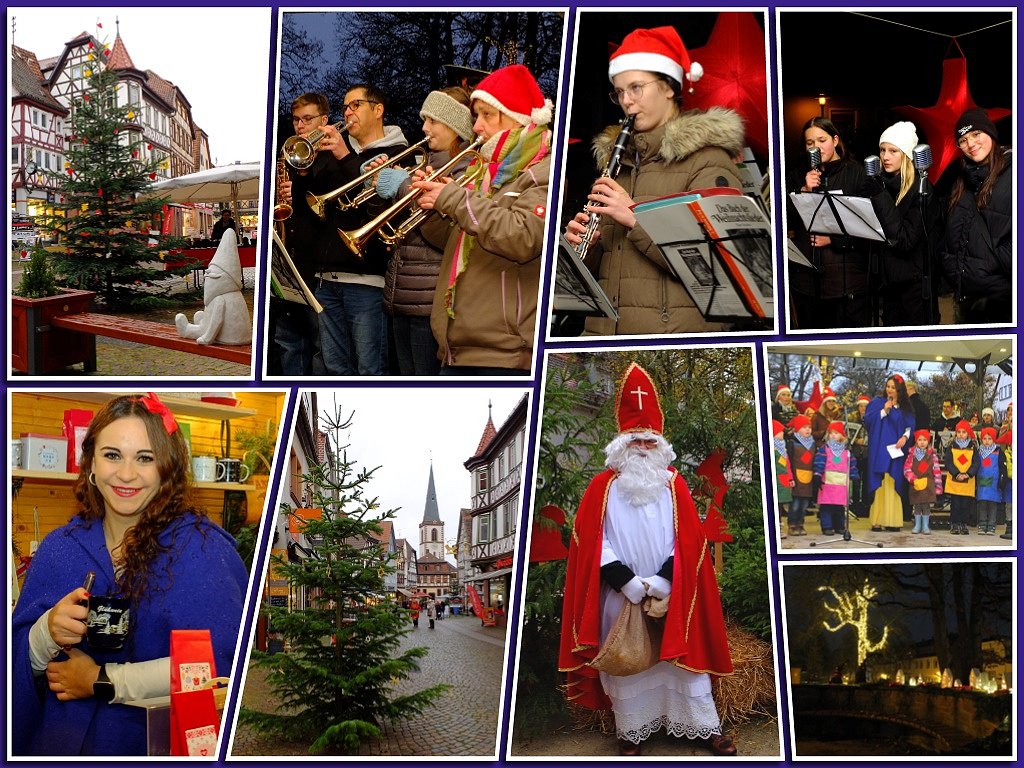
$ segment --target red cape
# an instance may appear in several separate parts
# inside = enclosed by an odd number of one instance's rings
[[[676,538],[672,588],[661,651],[661,659],[693,672],[727,675],[734,671],[728,649],[720,597],[706,537],[685,480],[674,470],[672,484]],[[567,565],[562,618],[559,670],[568,674],[567,696],[570,701],[590,709],[611,709],[611,702],[601,686],[597,670],[588,665],[598,652],[600,643],[600,557],[608,492],[616,473],[609,469],[596,476],[585,493],[577,511]]]

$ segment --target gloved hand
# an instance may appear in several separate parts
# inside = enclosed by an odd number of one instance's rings
[[[647,590],[646,594],[656,599],[663,599],[669,596],[671,589],[671,582],[660,575],[655,575],[642,579],[647,585]]]
[[[812,490],[814,497],[818,496],[822,483],[822,479],[820,475],[815,475],[812,481]]]
[[[639,578],[635,576],[621,588],[621,592],[632,604],[638,604],[643,600],[646,595],[646,590],[643,581]]]
[[[399,168],[384,168],[379,172],[376,187],[378,196],[384,199],[391,199],[396,197],[402,183],[409,177],[409,173],[403,169]]]

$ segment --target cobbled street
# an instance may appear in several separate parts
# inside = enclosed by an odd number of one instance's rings
[[[452,616],[437,623],[431,631],[424,614],[419,626],[403,638],[401,648],[425,646],[431,650],[422,663],[421,670],[399,685],[398,692],[410,692],[442,683],[452,686],[426,713],[410,719],[384,725],[382,738],[362,745],[360,756],[414,757],[419,756],[476,756],[491,759],[496,751],[496,738],[504,656],[504,629],[482,628],[476,617]],[[236,756],[268,756],[307,755],[309,746],[262,736],[249,727],[238,725],[230,753]],[[242,696],[242,706],[268,711],[272,708],[273,694],[266,684],[262,670],[250,669]]]

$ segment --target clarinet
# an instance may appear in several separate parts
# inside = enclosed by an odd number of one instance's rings
[[[621,165],[621,159],[633,130],[636,115],[627,115],[620,123],[620,132],[615,142],[608,162],[599,178],[614,178],[618,175]],[[600,217],[599,213],[591,212],[588,219],[586,229],[582,236],[581,242],[577,245],[576,250],[578,256],[581,260],[585,259],[595,237],[598,229]]]

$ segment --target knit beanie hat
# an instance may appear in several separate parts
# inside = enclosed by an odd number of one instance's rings
[[[845,426],[843,422],[839,421],[833,421],[828,425],[827,432],[835,432],[841,434],[845,439],[846,435]]]
[[[994,410],[990,407],[985,407],[982,411],[982,416],[989,415],[993,417],[994,419],[995,414]]]
[[[985,110],[980,108],[974,108],[966,111],[961,115],[956,124],[955,131],[955,139],[959,139],[973,131],[981,131],[987,134],[998,142],[998,132],[994,124],[989,118]]]
[[[463,140],[471,140],[474,135],[473,128],[474,120],[468,107],[442,91],[431,91],[424,101],[419,114],[421,119],[430,118],[449,127]]]
[[[553,104],[551,100],[544,97],[536,80],[526,67],[520,64],[514,64],[495,71],[481,81],[471,95],[471,100],[480,100],[513,119],[524,127],[532,123],[545,126],[551,122],[553,114]]]
[[[923,437],[930,441],[931,439],[931,431],[927,429],[921,429],[914,432],[914,437],[915,441],[920,438]]]
[[[785,429],[782,423],[777,420],[773,419],[772,422],[772,436],[784,433]]]
[[[908,157],[912,157],[913,148],[918,145],[918,137],[916,128],[912,122],[906,121],[900,121],[885,129],[882,133],[879,139],[879,147],[883,143],[889,143],[897,147]]]
[[[956,424],[955,431],[959,431],[963,430],[967,432],[969,437],[973,439],[975,436],[973,429],[968,421],[962,419]]]
[[[683,84],[687,82],[696,83],[704,74],[703,66],[692,61],[675,27],[665,26],[651,29],[637,29],[627,35],[621,44],[612,55],[609,64],[609,81],[622,72],[632,70],[641,70],[664,74]]]
[[[799,414],[791,419],[788,426],[795,431],[799,431],[803,427],[812,425],[810,420],[806,415]]]
[[[982,437],[989,436],[994,442],[997,436],[997,430],[991,427],[987,427],[982,429],[980,433]]]

